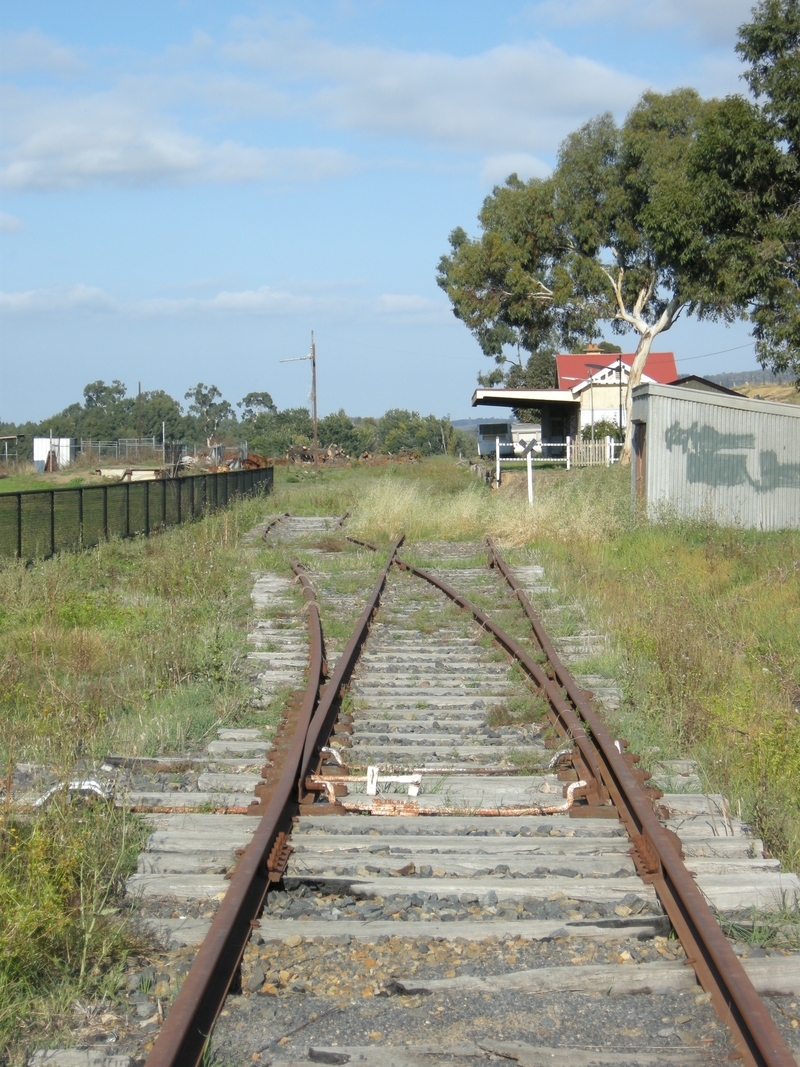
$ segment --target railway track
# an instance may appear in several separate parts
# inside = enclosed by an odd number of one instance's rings
[[[774,908],[795,899],[800,882],[782,871],[720,796],[703,794],[693,764],[674,760],[646,776],[621,740],[608,736],[598,709],[620,699],[615,680],[580,671],[602,647],[603,637],[585,632],[552,643],[532,605],[550,593],[540,566],[508,567],[493,545],[430,543],[382,548],[348,539],[334,519],[281,517],[264,534],[296,558],[294,573],[259,575],[253,587],[254,618],[249,637],[255,708],[290,692],[280,729],[221,730],[204,755],[148,761],[109,759],[129,806],[146,812],[153,831],[127,888],[144,928],[168,948],[159,966],[133,976],[129,1000],[152,1039],[148,1067],[208,1062],[304,1065],[312,1063],[648,1065],[724,1063],[795,1064],[789,1045],[800,986],[798,956],[734,951],[714,917]],[[162,1006],[183,985],[167,1014]]]

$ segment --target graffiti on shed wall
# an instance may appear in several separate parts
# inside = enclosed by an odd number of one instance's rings
[[[712,425],[700,425],[696,422],[686,429],[676,420],[665,432],[666,449],[681,448],[687,457],[686,476],[689,483],[702,483],[712,486],[729,486],[750,485],[759,492],[769,492],[779,488],[800,488],[800,463],[781,463],[774,450],[762,450],[756,455],[756,439],[754,434],[721,433]],[[750,473],[757,462],[759,470]]]

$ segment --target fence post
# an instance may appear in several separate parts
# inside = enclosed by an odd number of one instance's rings
[[[16,494],[17,498],[17,554],[19,559],[22,559],[23,542],[22,507],[22,495],[21,492]]]
[[[108,517],[108,487],[105,483],[103,486],[103,534],[106,541],[109,541]]]
[[[566,441],[566,469],[569,470],[571,469],[571,450],[572,438],[569,436],[567,436]]]
[[[195,475],[191,475],[189,481],[190,479],[190,506],[192,520],[195,516]]]
[[[500,456],[500,440],[498,435],[496,438],[496,477],[495,479],[497,488],[499,488],[501,483]]]
[[[178,525],[182,524],[182,494],[181,479],[177,477],[173,480],[175,484],[177,492],[177,523]]]
[[[130,482],[125,482],[125,537],[130,537]]]
[[[527,453],[527,474],[528,496],[528,502],[531,507],[533,504],[533,494],[534,490],[533,483],[533,478],[532,455],[530,449]]]
[[[50,494],[50,544],[51,548],[50,555],[55,556],[55,511],[54,507],[55,499],[55,491],[51,489]]]
[[[83,487],[78,488],[79,496],[78,500],[79,504],[78,508],[79,540],[79,547],[83,547],[84,504],[84,496]]]
[[[145,492],[144,511],[145,536],[149,536],[150,530],[150,494],[149,490],[150,482],[145,480],[144,485]]]
[[[163,528],[166,528],[167,524],[167,478],[161,478],[162,490],[162,520]]]

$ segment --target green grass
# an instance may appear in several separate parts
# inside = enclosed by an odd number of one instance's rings
[[[203,746],[220,725],[277,722],[281,701],[256,714],[248,706],[248,685],[237,665],[245,656],[252,573],[271,563],[271,553],[257,544],[243,550],[240,536],[273,510],[271,501],[252,497],[199,521],[144,538],[111,541],[86,552],[59,555],[30,567],[14,561],[0,565],[0,616],[4,637],[0,652],[0,785],[4,785],[15,763],[39,764],[62,779],[91,770],[110,752],[137,755],[183,753]],[[138,853],[143,834],[139,822],[104,804],[54,803],[37,815],[16,815],[8,805],[0,811],[0,1047],[10,1047],[19,1062],[29,1029],[40,1037],[57,1032],[76,997],[97,998],[114,993],[132,940],[129,930],[109,910]]]
[[[630,491],[629,470],[579,470],[572,486],[557,483],[541,491],[569,502],[574,521],[574,537],[540,534],[532,545],[508,552],[509,560],[544,563],[548,582],[561,588],[563,602],[578,598],[594,629],[611,635],[612,651],[573,666],[576,673],[595,673],[619,679],[625,691],[625,701],[613,725],[639,753],[658,748],[660,758],[679,756],[697,759],[710,788],[728,795],[733,811],[741,810],[774,855],[796,870],[800,859],[800,531],[763,532],[676,521],[650,524],[625,513]],[[594,491],[608,500],[617,518],[601,539],[583,525]],[[574,611],[548,616],[548,625],[567,633],[579,623]]]
[[[0,478],[0,495],[8,493],[32,490],[41,490],[53,488],[72,488],[79,487],[97,480],[86,477],[77,476],[69,478],[63,476],[55,477],[46,474],[26,473]]]

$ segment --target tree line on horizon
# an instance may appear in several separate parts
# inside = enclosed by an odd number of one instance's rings
[[[199,383],[185,394],[188,409],[162,389],[128,395],[125,384],[115,379],[110,385],[100,380],[85,385],[82,403],[74,403],[42,422],[13,423],[0,421],[0,434],[25,434],[19,449],[20,457],[31,458],[33,436],[110,441],[127,438],[155,439],[160,444],[163,430],[167,441],[205,446],[209,443],[233,443],[245,438],[251,451],[272,457],[282,457],[291,446],[312,444],[313,420],[307,407],[278,409],[267,391],[247,393],[235,406],[225,399],[217,386]],[[341,409],[318,420],[318,437],[320,449],[336,445],[349,455],[399,453],[402,449],[417,451],[424,455],[459,454],[471,455],[477,450],[474,436],[453,426],[449,419],[402,409],[390,409],[379,417],[350,417]]]

